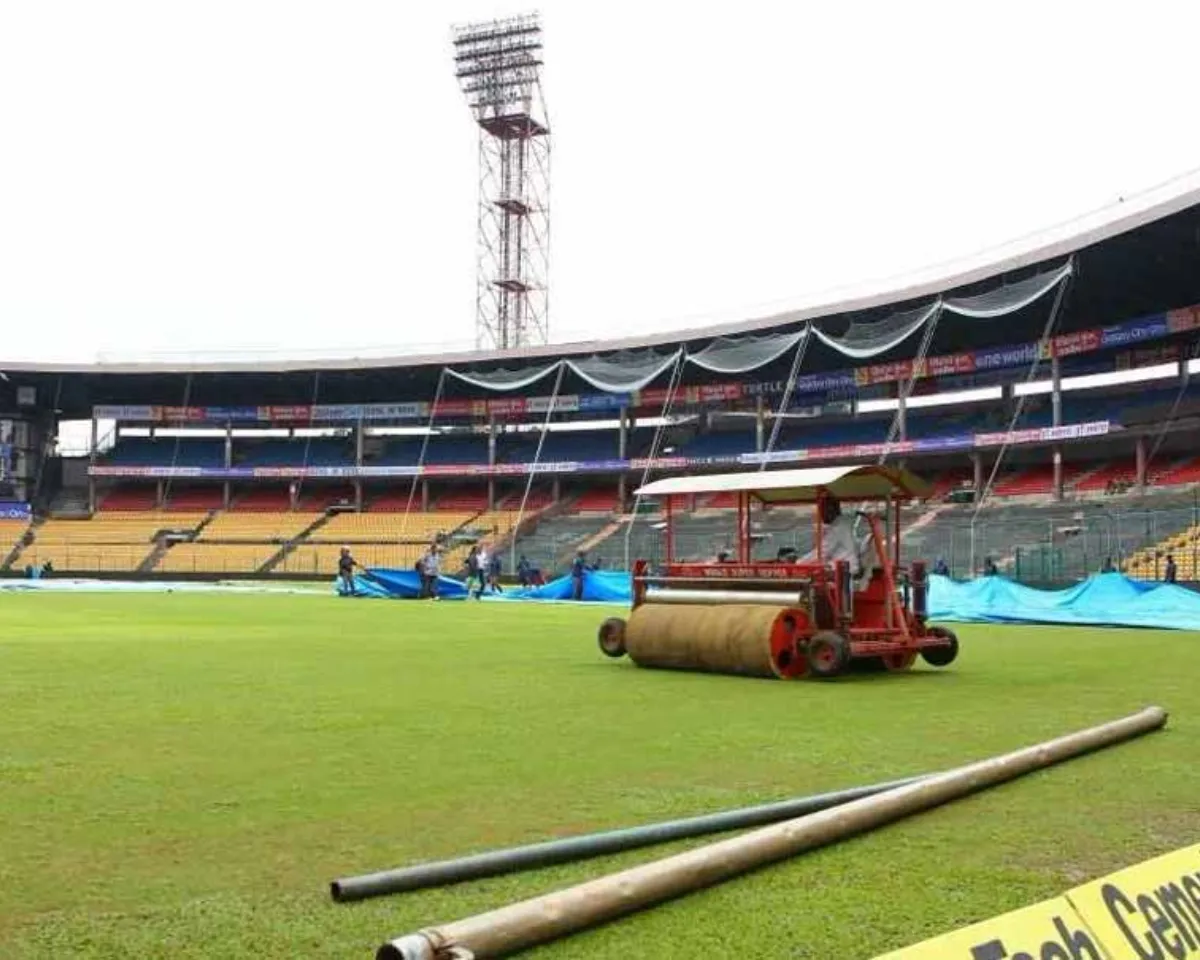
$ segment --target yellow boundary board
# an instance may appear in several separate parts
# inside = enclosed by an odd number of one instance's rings
[[[881,956],[876,960],[1193,960],[1200,960],[1200,845],[1193,845],[1122,870],[1070,890],[1061,896],[992,918]]]

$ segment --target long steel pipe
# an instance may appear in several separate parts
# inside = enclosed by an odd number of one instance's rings
[[[505,955],[616,918],[814,848],[851,836],[1036,770],[1162,728],[1168,716],[1160,707],[1150,707],[1137,714],[932,776],[873,796],[759,829],[545,895],[453,922],[396,938],[377,949],[376,960],[478,960]]]
[[[913,777],[904,779],[680,819],[553,840],[335,880],[329,885],[333,901],[344,902],[456,883],[610,854],[681,839],[760,826],[811,813],[880,793],[921,778]]]

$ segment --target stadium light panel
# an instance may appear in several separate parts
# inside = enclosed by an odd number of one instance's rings
[[[1063,378],[1060,385],[1062,392],[1069,392],[1092,389],[1171,378],[1178,375],[1178,365],[1174,363],[1165,363],[1136,369]],[[1017,384],[1014,388],[1014,396],[1029,396],[1050,394],[1053,390],[1052,379],[1034,381],[1027,384]]]
[[[998,387],[987,387],[908,397],[906,408],[910,410],[956,404],[982,402],[1002,398],[1002,389]],[[869,413],[895,411],[899,405],[898,399],[864,400],[858,406],[858,413]]]

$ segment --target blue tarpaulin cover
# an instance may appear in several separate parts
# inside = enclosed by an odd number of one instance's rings
[[[415,570],[373,569],[368,573],[356,574],[354,580],[356,595],[369,597],[414,599],[420,596],[420,576]],[[444,599],[466,599],[467,589],[464,582],[441,575],[438,579],[438,596]],[[346,591],[340,577],[335,583],[335,588],[340,595]]]
[[[355,592],[357,596],[384,598],[417,598],[420,591],[420,577],[414,570],[373,569],[368,573],[360,573],[355,575]],[[611,571],[585,571],[583,600],[592,602],[631,603],[631,582],[629,573]],[[534,600],[547,601],[572,600],[573,584],[570,575],[565,575],[538,587],[508,587],[497,593],[486,591],[485,598],[491,600]],[[465,582],[442,576],[438,582],[439,596],[445,599],[465,599],[469,596]],[[340,595],[346,591],[339,578],[335,583],[335,589]]]
[[[1037,590],[998,576],[961,582],[935,575],[930,577],[929,614],[932,621],[979,623],[1028,623],[1120,626],[1191,630],[1200,630],[1200,593],[1180,586],[1130,580],[1120,573],[1101,574],[1062,590]],[[419,595],[419,576],[412,570],[373,570],[355,577],[356,592],[363,596],[413,598]],[[583,601],[629,604],[632,600],[630,575],[622,571],[585,571]],[[568,574],[541,586],[526,588],[508,587],[501,593],[484,595],[489,600],[570,601],[573,594],[573,582]],[[439,580],[439,595],[446,599],[466,599],[468,590],[463,582],[442,576]]]
[[[1030,588],[998,576],[960,582],[939,576],[930,577],[929,618],[935,621],[998,623],[1030,623],[1121,626],[1192,630],[1200,630],[1200,593],[1177,585],[1134,581],[1119,573],[1098,574],[1067,589],[1046,591]]]

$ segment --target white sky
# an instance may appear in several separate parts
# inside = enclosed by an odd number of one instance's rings
[[[1196,122],[1198,7],[1195,3],[949,2],[663,4],[545,0],[546,88],[553,126],[551,325],[555,341],[665,329],[688,320],[753,315],[813,292],[961,256],[1108,203],[1200,165],[1200,126]],[[163,0],[2,1],[0,18],[0,359],[65,359],[253,349],[350,352],[472,342],[474,319],[476,131],[453,77],[448,29],[457,22],[526,11],[526,5],[482,2]]]

